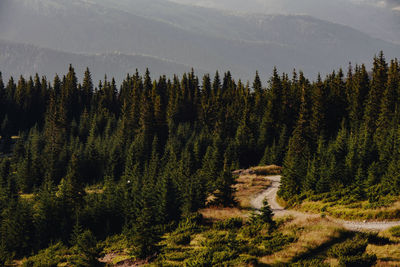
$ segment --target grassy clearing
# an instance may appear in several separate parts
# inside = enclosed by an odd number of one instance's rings
[[[201,215],[206,219],[206,220],[211,222],[215,222],[228,219],[234,217],[239,217],[244,218],[248,217],[248,210],[243,210],[239,208],[225,208],[212,207],[200,210]]]
[[[237,180],[237,184],[235,185],[236,191],[235,196],[238,202],[240,207],[244,209],[247,209],[251,207],[250,203],[252,198],[258,194],[259,194],[268,188],[272,183],[264,176],[259,176],[255,174],[245,174],[240,176]]]
[[[371,208],[369,201],[364,201],[356,202],[348,204],[339,204],[336,202],[312,201],[305,201],[295,208],[303,212],[322,213],[329,215],[336,218],[351,220],[398,220],[400,217],[400,201],[396,202],[392,205],[388,207]]]
[[[254,173],[257,175],[277,175],[281,174],[282,170],[282,167],[275,165],[270,165],[268,166],[259,166],[250,168],[250,172]]]

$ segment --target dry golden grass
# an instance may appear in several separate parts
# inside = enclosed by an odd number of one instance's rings
[[[388,220],[392,219],[397,220],[400,215],[400,201],[396,202],[389,207],[383,207],[374,209],[370,208],[367,208],[368,202],[369,201],[365,201],[354,204],[348,205],[344,205],[332,203],[324,203],[321,201],[312,202],[314,201],[304,201],[298,208],[300,211],[318,213],[322,212],[322,209],[325,209],[324,213],[336,218],[354,220],[366,219],[367,220]]]
[[[238,202],[240,207],[245,208],[250,208],[251,206],[250,202],[252,198],[259,194],[269,187],[271,183],[266,177],[253,174],[247,174],[239,176],[237,180],[237,184],[235,185],[236,191],[235,196]]]
[[[209,207],[211,208],[206,208],[199,211],[203,216],[206,220],[208,220],[212,222],[224,220],[231,218],[236,217],[246,218],[248,216],[248,212],[244,210],[242,210],[238,208],[227,208],[213,207]]]
[[[272,255],[260,258],[260,262],[265,264],[288,263],[294,258],[299,256],[319,247],[335,238],[339,238],[342,230],[338,225],[326,219],[315,217],[316,218],[296,219],[286,224],[281,230],[283,232],[294,232],[298,237],[298,241],[292,244],[285,249]]]
[[[275,165],[271,165],[267,166],[261,166],[253,167],[249,170],[252,172],[253,172],[258,175],[277,175],[281,174],[282,170],[282,167]]]
[[[388,245],[380,246],[369,244],[367,248],[366,252],[370,254],[376,254],[377,258],[378,258],[378,262],[376,266],[400,266],[400,244],[392,244]]]

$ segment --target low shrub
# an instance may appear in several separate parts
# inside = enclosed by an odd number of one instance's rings
[[[203,223],[203,216],[199,213],[193,213],[189,215],[188,215],[182,219],[177,228],[175,231],[175,233],[189,233],[193,234],[200,231],[201,225],[202,221]]]
[[[193,252],[191,257],[187,258],[185,262],[185,266],[230,266],[232,265],[227,263],[239,260],[239,256],[244,250],[244,244],[236,239],[236,235],[231,233],[211,232],[204,234],[205,240],[200,243],[204,248],[197,250]]]
[[[287,245],[295,241],[296,241],[296,237],[288,235],[285,235],[281,233],[277,233],[270,239],[263,242],[263,245],[265,249],[265,254],[263,255],[269,255],[281,250]]]
[[[214,228],[220,230],[232,230],[241,228],[243,225],[243,219],[241,218],[233,218],[223,221],[216,222],[214,225]]]
[[[213,254],[212,261],[212,265],[214,266],[218,264],[220,264],[224,262],[229,261],[236,259],[239,255],[238,255],[237,251],[227,250],[225,250],[223,251],[214,252]]]
[[[187,259],[184,263],[185,266],[188,267],[205,267],[212,266],[213,254],[208,251],[199,251],[196,256],[191,257]]]
[[[191,235],[188,233],[174,233],[168,238],[168,242],[172,244],[173,245],[186,245],[190,244],[191,240]]]
[[[53,266],[58,266],[58,264],[68,262],[67,255],[70,255],[71,253],[62,243],[58,243],[46,249],[40,251],[38,254],[27,259],[23,264],[24,267],[28,267]]]
[[[258,247],[253,247],[249,249],[248,254],[255,257],[261,257],[265,255],[266,255],[265,250]]]
[[[289,244],[295,241],[296,239],[295,237],[287,235],[285,235],[281,233],[277,233],[272,236],[260,237],[258,237],[254,239],[250,242],[250,248],[247,253],[253,256],[259,257],[263,256],[270,255],[283,249]]]
[[[340,258],[348,256],[351,256],[362,255],[365,251],[368,245],[368,240],[358,235],[353,239],[349,239],[342,243],[334,245],[328,252],[328,255],[335,258]]]
[[[250,224],[252,225],[247,225],[243,226],[240,230],[240,232],[244,237],[249,238],[254,238],[259,235],[260,231],[262,230],[262,226],[260,225]]]
[[[164,257],[166,260],[173,261],[183,261],[191,256],[190,253],[186,252],[182,252],[174,251],[175,252],[168,253],[164,255]]]
[[[400,239],[400,226],[396,226],[389,229],[390,234],[394,237],[399,237]]]
[[[127,239],[124,235],[115,235],[110,237],[109,237],[104,241],[101,242],[103,247],[104,247],[104,252],[106,253],[121,252],[130,247],[129,246]]]
[[[232,233],[227,233],[211,232],[203,236],[207,239],[201,242],[201,244],[207,249],[212,252],[228,250],[232,250],[241,251],[243,250],[244,243],[236,238],[236,235]]]
[[[258,265],[258,261],[257,257],[255,257],[247,255],[242,255],[241,254],[240,259],[241,262],[246,264],[250,266],[256,266]]]
[[[345,267],[369,267],[375,265],[377,261],[377,259],[376,255],[364,254],[362,255],[348,256],[340,257],[339,260],[339,265]]]

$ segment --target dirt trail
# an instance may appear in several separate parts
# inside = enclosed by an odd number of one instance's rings
[[[281,176],[269,176],[265,177],[271,181],[271,186],[266,190],[252,199],[251,203],[252,207],[256,209],[260,209],[263,205],[264,198],[265,200],[266,198],[275,216],[280,217],[288,215],[291,215],[295,217],[309,218],[317,216],[316,214],[312,214],[295,211],[291,210],[287,210],[283,207],[276,201],[277,193],[281,184]],[[349,221],[330,218],[329,219],[341,225],[345,228],[349,230],[356,231],[367,230],[376,231],[385,230],[394,226],[400,225],[400,221],[393,221],[371,222]]]

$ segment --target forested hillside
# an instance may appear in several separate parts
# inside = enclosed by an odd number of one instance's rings
[[[251,84],[235,79],[229,72],[198,77],[193,73],[186,73],[181,76],[152,78],[148,71],[142,75],[135,73],[127,76],[120,86],[112,79],[106,79],[98,85],[93,84],[89,70],[85,71],[83,82],[79,83],[72,65],[65,76],[48,80],[44,77],[21,77],[0,82],[1,161],[0,167],[0,259],[2,263],[13,258],[19,259],[36,253],[60,241],[66,246],[75,246],[81,249],[80,265],[93,266],[97,256],[96,242],[113,235],[122,233],[133,255],[143,259],[156,254],[162,233],[173,230],[178,221],[205,206],[207,198],[213,193],[212,206],[235,206],[232,186],[235,182],[232,171],[239,168],[262,164],[284,165],[280,196],[290,203],[297,203],[307,197],[333,197],[349,201],[366,200],[375,205],[386,203],[387,197],[400,195],[400,110],[400,66],[397,60],[386,61],[382,53],[374,59],[371,73],[362,65],[349,66],[348,71],[339,70],[310,82],[302,72],[280,73],[275,69],[268,82],[263,83],[257,74]]]

